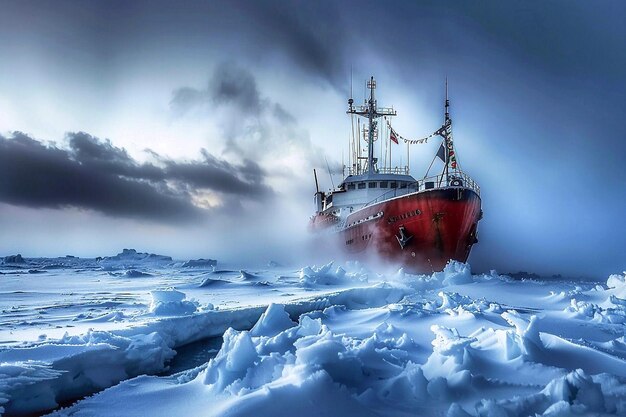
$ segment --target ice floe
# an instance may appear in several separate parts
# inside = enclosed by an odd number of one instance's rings
[[[315,266],[302,268],[299,273],[299,281],[300,285],[309,287],[323,285],[335,285],[349,281],[356,281],[367,282],[368,277],[367,273],[362,270],[357,270],[353,272],[348,272],[340,266],[334,267],[334,263],[331,262],[327,264],[316,268]]]
[[[150,312],[155,315],[162,316],[173,316],[190,314],[195,312],[199,308],[199,303],[187,300],[185,300],[186,296],[185,294],[172,288],[151,291],[152,301],[150,305]]]
[[[400,271],[381,275],[355,264],[312,266],[296,270],[274,266],[271,271],[227,269],[208,273],[190,268],[162,271],[153,263],[146,279],[125,280],[98,270],[77,273],[85,287],[69,288],[49,304],[27,307],[26,292],[9,293],[13,304],[1,306],[13,331],[24,333],[35,327],[30,343],[7,342],[0,350],[0,411],[13,415],[42,412],[95,393],[54,414],[60,416],[164,416],[189,415],[226,416],[279,415],[303,417],[325,415],[358,416],[567,416],[626,415],[625,275],[611,275],[605,284],[512,279],[496,273],[472,274],[469,265],[451,262],[443,271],[428,275],[413,275]],[[213,358],[172,376],[160,376],[185,346],[221,336],[222,346]],[[102,328],[56,337],[36,326],[37,320],[47,321],[50,315],[70,333],[69,323]],[[79,320],[60,321],[54,310],[78,311]],[[111,295],[90,293],[102,283],[106,279],[106,289],[117,285],[121,290]],[[15,275],[16,286],[41,276]],[[66,301],[76,296],[86,298],[83,305]],[[59,270],[53,269],[42,272],[54,278]]]
[[[217,264],[217,260],[211,259],[207,259],[199,258],[201,259],[189,260],[182,264],[183,269],[184,268],[206,268],[210,269],[216,266]]]

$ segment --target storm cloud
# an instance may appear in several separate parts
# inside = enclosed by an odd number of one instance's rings
[[[299,164],[309,168],[323,161],[323,151],[312,144],[307,132],[299,125],[296,118],[279,103],[261,93],[255,76],[251,71],[232,61],[225,61],[217,64],[204,87],[197,88],[186,86],[173,90],[169,106],[175,116],[183,118],[189,114],[199,115],[202,119],[208,117],[219,120],[218,124],[225,144],[225,152],[255,160],[264,166],[271,166],[274,172],[280,170],[287,172],[296,167],[280,168],[281,161],[285,156],[285,149],[291,149],[293,154],[300,154],[308,156]],[[258,165],[250,165],[247,169],[254,169]]]
[[[177,162],[152,153],[158,164],[139,163],[129,155],[125,149],[113,146],[109,140],[101,140],[84,132],[68,133],[68,148],[61,148],[53,144],[47,145],[20,132],[14,132],[10,137],[0,136],[0,201],[8,204],[38,208],[57,208],[74,207],[93,210],[115,217],[128,217],[170,222],[175,221],[193,220],[211,213],[211,209],[194,204],[194,198],[198,193],[209,192],[224,196],[227,201],[231,202],[244,195],[248,199],[260,201],[272,194],[271,188],[264,184],[265,175],[262,169],[252,161],[246,160],[239,166],[217,158],[205,150],[201,150],[202,159],[188,162]]]
[[[235,106],[241,111],[249,115],[258,115],[262,110],[262,102],[254,76],[248,71],[231,62],[223,62],[217,66],[206,88],[200,89],[185,86],[174,91],[170,104],[173,111],[182,114],[199,106],[210,104],[218,106],[224,104],[231,104]],[[282,113],[286,113],[281,107]]]
[[[348,62],[349,48],[352,46],[350,36],[352,25],[341,17],[346,16],[345,11],[336,2],[325,2],[322,8],[314,2],[294,2],[290,3],[275,1],[267,2],[245,2],[245,10],[254,16],[257,30],[261,35],[261,45],[265,36],[269,45],[282,50],[301,68],[306,72],[322,78],[344,95],[347,91]]]

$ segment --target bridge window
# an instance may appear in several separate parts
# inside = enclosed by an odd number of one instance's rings
[[[390,188],[397,188],[397,183],[395,181],[391,181],[393,182],[390,182]]]
[[[365,189],[366,187],[366,183],[363,182],[358,184],[358,189]]]
[[[388,181],[381,181],[380,184],[380,188],[388,188]]]
[[[353,190],[355,189],[355,185],[354,183],[350,183],[349,185],[348,183],[347,189],[349,190]]]
[[[407,184],[409,183],[403,182],[400,183],[400,188],[407,188]]]
[[[377,187],[377,183],[375,182],[369,182],[368,187],[371,188],[375,188]]]

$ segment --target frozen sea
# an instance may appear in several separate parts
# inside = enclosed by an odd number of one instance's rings
[[[203,260],[183,261],[127,250],[116,256],[94,259],[68,257],[51,259],[8,257],[0,262],[0,415],[107,416],[513,416],[626,415],[626,273],[585,281],[564,278],[538,279],[513,278],[496,273],[472,274],[469,265],[451,262],[443,272],[417,276],[398,271],[386,274],[355,263],[285,267],[272,262],[254,268]]]

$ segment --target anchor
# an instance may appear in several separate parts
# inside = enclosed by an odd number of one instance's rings
[[[406,230],[404,226],[400,226],[399,229],[399,233],[396,237],[400,245],[401,249],[404,249],[413,237],[412,235],[408,235],[406,234]]]

